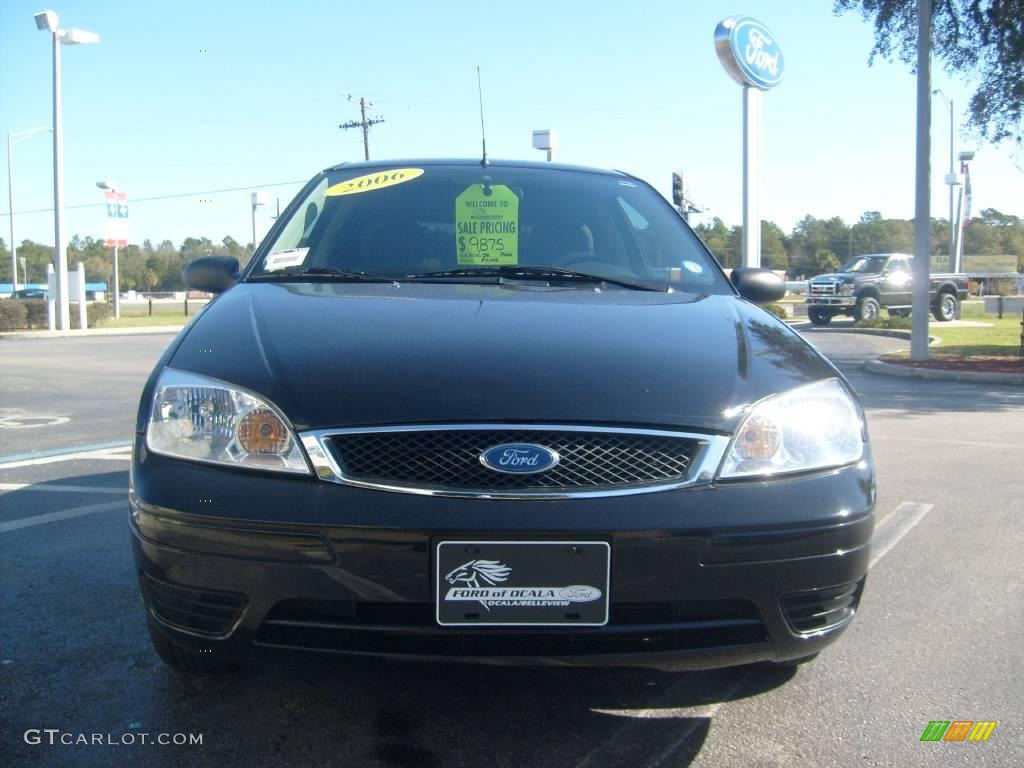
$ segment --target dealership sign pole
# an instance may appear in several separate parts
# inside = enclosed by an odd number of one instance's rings
[[[113,248],[113,266],[112,279],[113,313],[115,318],[120,318],[120,295],[118,260],[118,249],[127,246],[128,234],[128,209],[126,193],[116,191],[111,185],[104,185],[107,214],[107,228],[105,246]]]
[[[781,82],[784,72],[784,59],[773,33],[759,21],[746,16],[734,16],[721,21],[715,30],[715,48],[722,65],[730,76],[743,87],[743,267],[760,267],[759,159],[761,92],[773,88]]]

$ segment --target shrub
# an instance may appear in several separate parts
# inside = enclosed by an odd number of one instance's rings
[[[6,331],[20,329],[26,327],[27,310],[24,306],[25,302],[12,299],[0,300],[0,331]]]
[[[763,306],[763,308],[770,313],[781,319],[787,319],[788,314],[783,306],[779,304],[771,304]]]
[[[47,300],[43,299],[29,299],[21,302],[26,308],[27,312],[26,327],[31,328],[40,328],[44,329],[48,328]]]
[[[86,304],[86,319],[87,327],[91,328],[95,327],[103,321],[109,318],[112,314],[110,305],[103,302],[94,302]],[[71,329],[79,329],[79,311],[77,303],[70,303]]]

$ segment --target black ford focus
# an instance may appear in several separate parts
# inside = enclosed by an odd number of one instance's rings
[[[676,212],[647,184],[627,174],[545,164],[454,160],[333,166],[314,177],[277,222],[244,271],[233,258],[205,257],[186,267],[187,283],[219,294],[170,345],[142,392],[133,457],[130,503],[134,553],[154,647],[167,663],[189,671],[279,648],[429,659],[697,668],[765,661],[797,663],[813,656],[849,626],[862,596],[873,524],[874,477],[862,410],[841,374],[784,323],[756,305],[782,296],[781,280],[765,270],[724,271]]]

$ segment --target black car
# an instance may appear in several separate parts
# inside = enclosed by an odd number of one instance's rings
[[[12,294],[12,298],[20,300],[47,299],[48,293],[46,290],[37,288],[26,288],[24,289],[19,289]]]
[[[857,610],[867,571],[876,487],[862,410],[843,376],[787,325],[753,303],[777,300],[784,290],[781,279],[765,270],[741,269],[727,275],[674,209],[645,182],[624,173],[527,162],[407,161],[334,166],[316,175],[280,217],[244,272],[232,258],[205,256],[185,268],[190,287],[220,293],[168,347],[142,392],[132,464],[130,502],[134,553],[154,647],[170,665],[195,671],[276,648],[429,659],[697,668],[765,661],[795,663],[811,657],[841,634]]]

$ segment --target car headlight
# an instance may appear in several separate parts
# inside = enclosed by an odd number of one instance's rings
[[[854,291],[855,284],[849,283],[838,286],[838,294],[846,296],[852,295]]]
[[[860,460],[864,450],[864,430],[860,409],[837,379],[829,379],[766,398],[752,406],[733,437],[719,476],[723,478],[766,476],[846,465]]]
[[[310,471],[293,430],[279,410],[265,399],[227,383],[199,375],[166,368],[157,383],[146,433],[146,445],[152,452],[178,458],[246,468],[308,474]]]

